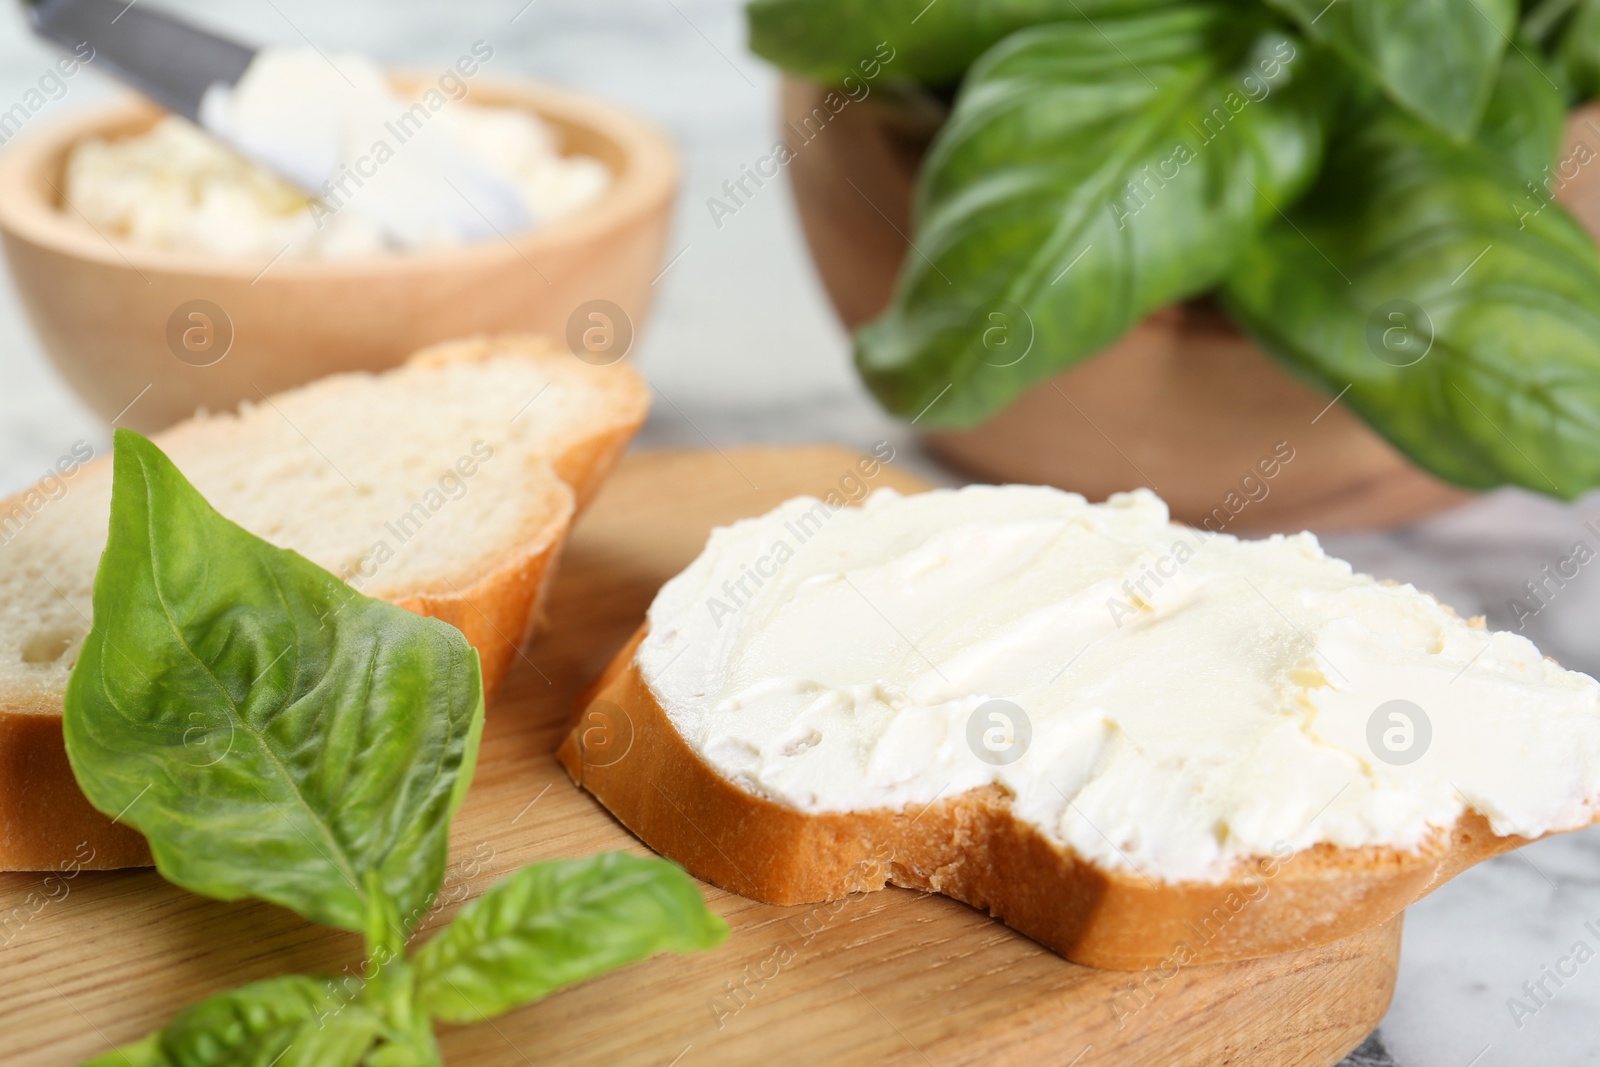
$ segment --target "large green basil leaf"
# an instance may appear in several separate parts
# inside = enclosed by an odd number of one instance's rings
[[[380,1028],[377,1019],[339,992],[338,986],[329,979],[294,976],[259,981],[209,998],[176,1015],[166,1028],[131,1046],[118,1049],[91,1060],[84,1067],[355,1067],[370,1048]]]
[[[829,84],[849,78],[873,80],[881,71],[892,81],[915,81],[932,87],[955,82],[984,51],[1016,30],[1048,22],[1097,20],[1172,5],[1180,0],[940,0],[931,4],[924,0],[754,0],[746,6],[751,50],[786,70]]]
[[[143,832],[164,877],[195,892],[225,900],[251,896],[278,903],[318,922],[364,933],[380,893],[413,921],[437,892],[445,865],[449,822],[469,785],[482,726],[483,696],[476,654],[457,629],[362,595],[296,553],[274,547],[217,514],[154,444],[127,430],[116,432],[110,532],[93,591],[94,619],[65,692],[66,747],[79,784],[93,805]]]
[[[1520,48],[1507,54],[1501,64],[1497,80],[1476,139],[1507,165],[1520,180],[1541,186],[1545,179],[1545,168],[1553,164],[1564,143],[1567,113],[1565,88],[1560,82],[1565,76],[1555,65],[1547,64],[1532,41],[1523,41]]]
[[[1345,390],[1344,401],[1421,466],[1450,481],[1476,489],[1511,483],[1569,499],[1600,483],[1600,257],[1590,236],[1558,205],[1530,205],[1510,170],[1479,146],[1459,144],[1390,109],[1334,144],[1323,178],[1286,222],[1265,232],[1228,281],[1225,294],[1234,316],[1282,361],[1335,395]]]
[[[543,863],[523,868],[463,908],[446,929],[425,944],[416,958],[421,1008],[437,1019],[458,1023],[481,1021],[537,999],[554,990],[663,951],[690,952],[717,946],[728,936],[726,923],[707,909],[694,882],[677,866],[665,860],[612,853],[587,858]]]
[[[1490,96],[1500,60],[1517,22],[1517,0],[1268,0],[1294,18],[1309,35],[1330,45],[1353,65],[1371,75],[1396,102],[1456,138],[1465,140],[1474,132]]]
[[[1332,89],[1311,76],[1314,59],[1306,45],[1282,33],[1271,14],[1225,5],[1191,4],[1173,10],[1088,25],[1064,23],[1021,31],[994,48],[974,67],[921,172],[914,234],[889,311],[858,333],[856,359],[867,384],[889,409],[931,425],[969,426],[996,412],[1030,384],[1111,343],[1151,310],[1214,287],[1264,220],[1298,196],[1318,169]]]

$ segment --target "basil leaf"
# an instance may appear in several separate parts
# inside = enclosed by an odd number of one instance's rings
[[[158,1031],[133,1044],[118,1047],[83,1063],[80,1067],[172,1067],[171,1062],[160,1048],[160,1035]]]
[[[1543,185],[1546,168],[1554,162],[1564,143],[1567,112],[1565,88],[1558,79],[1564,77],[1558,68],[1539,62],[1537,47],[1525,40],[1520,49],[1507,53],[1501,66],[1477,139],[1513,171],[1521,181]]]
[[[1531,7],[1523,19],[1522,30],[1556,63],[1571,84],[1571,98],[1584,102],[1600,95],[1600,0],[1545,0]]]
[[[309,1020],[301,1024],[277,1060],[267,1060],[259,1067],[355,1067],[366,1062],[366,1057],[381,1029],[379,1021],[368,1013],[347,1009],[345,1013],[323,1021]],[[439,1060],[435,1059],[426,1062],[437,1065]]]
[[[931,425],[969,426],[994,413],[1030,385],[1112,342],[1147,313],[1217,285],[1264,220],[1294,200],[1317,172],[1332,93],[1312,76],[1310,49],[1280,31],[1271,15],[1226,5],[1190,4],[1174,10],[1089,25],[1064,23],[1021,31],[990,51],[973,69],[920,174],[914,236],[889,310],[857,334],[856,359],[867,384],[890,410]]]
[[[1563,34],[1558,53],[1580,99],[1587,101],[1600,96],[1600,3],[1595,0],[1584,0]]]
[[[853,77],[871,80],[882,63],[891,79],[938,86],[957,81],[984,51],[1016,30],[1048,22],[1097,20],[1172,5],[1179,0],[939,0],[931,5],[926,0],[754,0],[746,6],[750,50],[788,71],[829,84]]]
[[[1516,23],[1517,0],[1267,0],[1294,18],[1308,35],[1331,46],[1351,64],[1374,78],[1394,101],[1457,139],[1469,138],[1475,130],[1493,89],[1498,65]]]
[[[281,1054],[302,1024],[325,1016],[336,1017],[350,1006],[332,981],[306,976],[285,976],[248,984],[201,1001],[176,1015],[161,1033],[159,1042],[168,1058],[178,1065],[205,1064],[236,1056],[244,1047],[265,1045],[273,1048],[271,1055]]]
[[[482,724],[483,700],[476,654],[456,629],[360,594],[297,554],[268,544],[217,514],[155,445],[123,429],[116,434],[109,540],[94,584],[94,622],[66,687],[64,734],[77,782],[93,805],[144,832],[162,875],[193,892],[226,900],[255,896],[290,908],[315,921],[363,933],[382,893],[410,920],[421,914],[442,882],[449,822],[470,781]]]
[[[1421,466],[1451,482],[1482,489],[1509,482],[1568,499],[1600,483],[1600,257],[1590,236],[1557,204],[1530,201],[1506,168],[1481,148],[1457,144],[1393,110],[1357,128],[1331,150],[1325,175],[1287,222],[1264,233],[1225,286],[1233,314],[1277,357],[1334,395],[1347,388],[1344,401]]]
[[[259,981],[209,998],[176,1015],[165,1029],[132,1046],[112,1051],[89,1062],[86,1067],[218,1067],[349,1067],[359,1063],[378,1033],[378,1021],[357,1005],[348,1003],[331,980],[296,976]]]
[[[727,925],[706,908],[696,885],[679,867],[665,860],[610,853],[588,858],[542,863],[521,869],[463,908],[446,929],[425,944],[415,958],[421,1007],[437,1019],[458,1023],[481,1021],[540,998],[554,990],[663,951],[688,952],[716,946],[727,937]]]

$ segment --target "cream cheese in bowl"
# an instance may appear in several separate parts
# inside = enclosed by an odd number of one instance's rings
[[[80,142],[67,156],[63,192],[69,206],[103,232],[147,247],[231,256],[340,258],[493,239],[558,218],[596,200],[612,182],[609,170],[596,158],[562,155],[554,130],[532,112],[517,108],[480,106],[469,101],[471,79],[494,53],[483,44],[411,98],[399,94],[378,66],[360,55],[324,56],[311,49],[263,49],[236,87],[214,87],[201,109],[206,131],[171,116],[140,135]]]

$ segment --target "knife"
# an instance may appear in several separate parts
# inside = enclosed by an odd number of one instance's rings
[[[85,41],[94,49],[96,65],[104,65],[120,80],[170,110],[198,123],[202,98],[213,84],[235,86],[255,57],[256,50],[143,6],[121,0],[24,0],[34,32],[72,51]]]
[[[127,0],[22,0],[36,34],[73,51],[85,42],[94,49],[93,62],[159,104],[209,130],[237,150],[316,197],[325,196],[325,183],[335,172],[311,174],[257,151],[262,146],[244,141],[217,127],[203,105],[209,95],[214,99],[237,85],[260,51]],[[482,240],[527,229],[533,222],[516,190],[503,178],[475,159],[455,149],[434,158],[412,162],[427,165],[423,182],[412,187],[416,195],[408,201],[386,201],[380,196],[357,197],[350,206],[403,246],[420,219],[436,223],[469,240]]]

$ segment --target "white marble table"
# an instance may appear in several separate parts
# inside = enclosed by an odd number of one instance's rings
[[[679,140],[687,168],[670,252],[681,257],[661,280],[658,309],[640,341],[639,366],[679,409],[659,404],[639,447],[767,440],[836,440],[859,446],[888,435],[918,472],[951,481],[869,402],[850,373],[846,339],[829,313],[802,250],[786,186],[773,182],[719,229],[705,203],[742,164],[766,153],[774,137],[775,78],[744,49],[741,17],[733,0],[515,0],[471,5],[421,0],[188,0],[166,3],[251,40],[365,50],[388,62],[428,66],[448,62],[475,39],[491,40],[511,70],[592,90],[650,115]],[[1600,962],[1592,959],[1518,1027],[1507,1005],[1582,940],[1600,950],[1585,922],[1600,924],[1600,830],[1550,840],[1476,868],[1409,911],[1400,983],[1380,1037],[1404,1067],[1572,1067],[1600,1062]],[[1600,504],[1561,506],[1518,492],[1502,492],[1418,527],[1392,533],[1327,538],[1330,549],[1372,573],[1416,583],[1467,613],[1484,613],[1500,628],[1516,625],[1508,603],[1543,566],[1567,555]],[[107,433],[64,388],[32,337],[7,281],[0,281],[0,493],[24,487],[82,438],[104,449]],[[1525,630],[1543,649],[1574,668],[1600,672],[1600,579],[1584,570]],[[28,39],[14,6],[0,15],[0,113],[9,108],[42,73],[51,55]],[[41,122],[110,91],[94,74],[84,74],[29,121]]]

